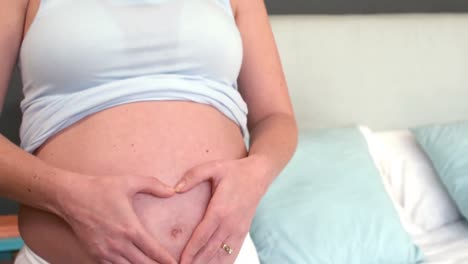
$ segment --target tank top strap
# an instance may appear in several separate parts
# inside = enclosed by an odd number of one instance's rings
[[[46,10],[52,6],[57,4],[60,2],[57,0],[38,0],[39,2],[39,7],[36,14],[35,18],[38,18],[42,16],[42,15],[45,11]]]
[[[215,0],[222,5],[227,12],[233,16],[234,16],[234,12],[232,8],[231,1],[232,0]]]

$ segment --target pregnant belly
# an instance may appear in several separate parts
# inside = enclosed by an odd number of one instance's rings
[[[91,175],[115,175],[142,175],[155,177],[172,186],[182,177],[184,172],[196,165],[210,160],[239,158],[247,156],[240,130],[237,125],[210,106],[188,102],[176,101],[154,101],[126,104],[105,110],[88,117],[62,131],[43,144],[35,153],[39,158],[56,167]],[[149,233],[155,237],[178,259],[192,232],[202,218],[210,198],[211,186],[206,182],[184,194],[179,194],[168,199],[163,199],[139,193],[134,200],[134,209]],[[83,251],[69,226],[59,218],[54,215],[22,205],[20,212],[20,231],[27,245],[40,256],[52,263],[92,263],[87,253]]]

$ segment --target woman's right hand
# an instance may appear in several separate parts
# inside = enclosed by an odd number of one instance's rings
[[[148,263],[173,264],[178,263],[160,244],[156,239],[149,235],[139,220],[133,208],[133,198],[138,193],[145,193],[164,198],[174,196],[174,190],[153,177],[141,176],[90,176],[70,172],[60,171],[59,173],[70,174],[68,187],[57,197],[59,201],[58,209],[59,215],[69,224],[84,247],[98,263],[128,264],[133,263],[144,264]]]

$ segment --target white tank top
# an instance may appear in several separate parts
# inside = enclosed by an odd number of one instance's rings
[[[238,124],[244,137],[247,133],[247,107],[237,89],[237,80],[242,60],[242,41],[234,19],[229,0],[42,0],[39,10],[22,44],[19,60],[25,97],[21,103],[23,118],[20,130],[21,147],[31,153],[50,137],[79,120],[87,116],[110,107],[131,102],[155,100],[186,100],[211,105]]]

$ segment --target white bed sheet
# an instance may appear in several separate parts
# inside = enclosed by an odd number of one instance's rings
[[[381,174],[383,183],[398,213],[403,226],[423,252],[426,259],[425,263],[432,264],[457,264],[468,263],[468,223],[462,218],[438,177],[429,160],[421,149],[412,135],[408,130],[391,131],[378,133],[374,133],[366,127],[360,127],[368,142],[370,152]]]
[[[234,264],[260,264],[259,258],[257,253],[256,248],[251,238],[250,233],[249,233],[245,239],[245,240],[240,251],[238,256]]]

